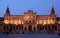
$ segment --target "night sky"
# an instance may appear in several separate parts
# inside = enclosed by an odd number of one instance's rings
[[[46,15],[50,14],[52,6],[54,6],[55,12],[57,16],[60,16],[60,0],[0,0],[0,17],[4,17],[4,15],[6,11],[7,5],[10,9],[10,14],[15,15],[23,15],[25,11],[26,13],[27,11],[28,10],[32,10],[38,14],[39,15]]]

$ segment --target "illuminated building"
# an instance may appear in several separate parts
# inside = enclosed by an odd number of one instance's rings
[[[58,30],[58,26],[57,23],[60,24],[60,21],[57,21],[57,17],[55,13],[54,7],[51,8],[51,13],[48,15],[37,15],[36,12],[31,11],[33,10],[29,10],[26,12],[24,12],[24,15],[11,15],[10,12],[9,8],[7,6],[6,13],[4,16],[4,20],[3,23],[7,25],[3,25],[6,26],[10,27],[8,28],[8,29],[12,28],[13,29],[14,28],[16,30],[21,29],[19,30],[28,31],[38,31],[36,30],[42,31],[40,30],[47,31],[52,30],[57,31]],[[9,26],[13,26],[11,27]],[[4,26],[4,28],[5,28],[5,27]],[[59,29],[60,29],[60,28],[59,27]]]

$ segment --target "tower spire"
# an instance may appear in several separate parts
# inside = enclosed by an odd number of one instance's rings
[[[55,12],[54,7],[52,5],[51,12],[51,16],[53,14],[54,16]]]
[[[6,14],[9,15],[10,15],[10,11],[8,5],[6,9]]]

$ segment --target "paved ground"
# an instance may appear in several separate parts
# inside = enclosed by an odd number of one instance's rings
[[[7,34],[9,35],[5,34],[0,34],[0,38],[60,38],[60,36],[59,36],[56,34]]]

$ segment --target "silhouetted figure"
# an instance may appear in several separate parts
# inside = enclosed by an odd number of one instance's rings
[[[60,33],[58,33],[58,36],[60,36]]]
[[[22,33],[24,34],[24,30]]]
[[[7,36],[9,33],[10,32],[6,32]]]

